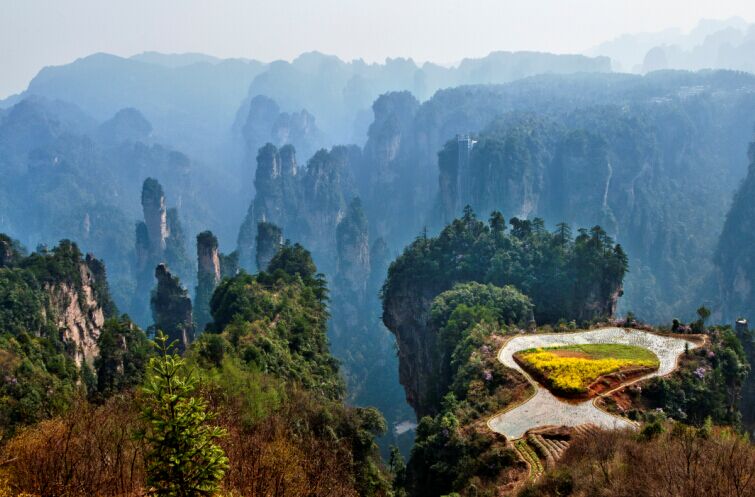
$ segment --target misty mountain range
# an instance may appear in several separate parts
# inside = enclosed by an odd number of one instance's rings
[[[731,220],[747,216],[730,210],[745,211],[746,205],[736,193],[747,174],[755,113],[755,75],[744,72],[663,70],[641,75],[612,72],[611,66],[640,58],[642,74],[656,67],[652,53],[660,45],[670,69],[728,67],[752,70],[751,27],[733,21],[703,25],[691,33],[625,37],[597,48],[592,56],[500,51],[450,67],[398,58],[374,65],[310,51],[289,62],[215,58],[206,55],[145,53],[129,58],[97,53],[62,66],[43,68],[24,92],[0,102],[0,230],[32,248],[50,246],[67,237],[105,261],[114,302],[142,326],[150,326],[149,293],[154,269],[140,259],[140,230],[145,221],[144,184],[156,185],[169,246],[171,269],[190,293],[199,278],[193,266],[194,236],[210,228],[227,256],[240,256],[241,267],[254,274],[259,223],[274,223],[282,238],[305,244],[332,285],[331,339],[355,402],[379,406],[392,424],[407,420],[392,341],[380,319],[378,293],[392,256],[417,237],[437,233],[470,205],[482,219],[499,210],[507,220],[541,218],[547,230],[563,222],[588,229],[598,224],[625,249],[630,263],[619,307],[653,323],[691,317],[700,302],[709,306],[720,321],[755,313],[748,246],[731,246],[738,233]],[[460,136],[468,136],[469,154],[465,161]],[[739,55],[721,59],[725,46]]]
[[[641,73],[665,69],[695,70],[706,69],[726,69],[755,72],[755,24],[750,24],[738,17],[724,20],[702,20],[690,32],[685,33],[678,29],[669,29],[654,33],[626,34],[601,44],[587,51],[588,55],[599,55],[611,58],[614,71]]]

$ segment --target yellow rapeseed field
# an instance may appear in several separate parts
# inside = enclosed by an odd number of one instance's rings
[[[593,346],[589,345],[531,349],[519,352],[516,356],[525,368],[535,373],[553,389],[566,394],[576,394],[585,393],[589,385],[601,376],[624,369],[638,367],[658,368],[659,362],[657,357],[649,350],[634,346],[603,344],[598,344]],[[563,352],[576,353],[573,355]]]

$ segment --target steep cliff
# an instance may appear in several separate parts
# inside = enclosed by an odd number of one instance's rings
[[[306,173],[301,178],[302,203],[299,213],[300,223],[298,229],[301,238],[311,250],[315,259],[326,274],[332,274],[334,270],[332,255],[337,252],[334,234],[339,223],[345,216],[348,204],[356,194],[351,168],[354,162],[354,148],[339,146],[328,151],[320,150],[308,161]],[[292,237],[296,234],[298,230],[293,230]],[[284,231],[289,232],[284,224]]]
[[[149,255],[152,257],[161,257],[166,248],[166,241],[169,235],[167,219],[167,211],[165,197],[163,189],[159,182],[153,178],[147,178],[143,184],[141,200],[144,222],[146,227]]]
[[[185,350],[194,339],[194,328],[192,312],[192,304],[186,289],[182,287],[178,277],[173,276],[165,264],[159,263],[155,270],[155,277],[158,283],[151,296],[151,305],[154,324],[155,329],[166,334],[171,342],[178,341],[178,349]]]
[[[254,163],[259,149],[269,143],[279,148],[289,145],[293,146],[304,157],[309,157],[326,143],[325,137],[317,127],[315,117],[304,109],[297,112],[282,112],[278,104],[272,99],[263,95],[256,95],[245,105],[249,108],[240,131],[244,146],[245,166],[244,177],[245,182],[254,178]],[[239,112],[244,112],[244,106]]]
[[[283,244],[283,237],[282,230],[274,224],[260,221],[257,225],[256,248],[255,260],[258,271],[266,271],[270,262]]]
[[[572,238],[569,228],[563,224],[554,234],[545,231],[541,220],[523,221],[513,217],[511,234],[506,234],[500,214],[492,215],[489,226],[477,219],[468,207],[463,218],[455,220],[435,238],[419,237],[391,264],[383,291],[383,322],[397,338],[401,382],[404,386],[407,399],[419,416],[436,413],[443,393],[442,374],[444,366],[440,350],[438,325],[432,320],[431,307],[436,296],[461,282],[491,283],[501,287],[512,285],[531,299],[534,306],[534,319],[541,323],[555,323],[561,320],[585,322],[610,317],[615,310],[627,264],[626,255],[600,227],[580,231],[576,238]],[[532,326],[532,318],[517,323],[521,326]]]
[[[357,197],[350,204],[344,217],[337,226],[336,235],[337,252],[338,256],[336,274],[339,289],[357,298],[353,303],[358,306],[364,305],[371,266],[370,261],[370,251],[367,219],[363,212],[361,200]]]
[[[711,150],[700,130],[708,123],[691,124],[698,118],[693,104],[687,104],[694,108],[676,107],[657,112],[640,105],[626,109],[616,107],[588,106],[567,114],[546,114],[536,117],[529,114],[510,113],[495,121],[480,133],[472,137],[460,136],[449,141],[439,155],[439,202],[440,222],[446,222],[468,204],[479,212],[501,211],[505,216],[542,217],[552,225],[563,222],[592,226],[598,224],[619,241],[637,264],[637,271],[628,277],[626,308],[649,320],[669,320],[675,312],[687,317],[710,268],[710,256],[713,240],[707,233],[715,232],[722,206],[710,192],[722,189],[727,182],[726,175],[706,180],[706,171],[719,166],[719,156]],[[692,197],[698,199],[683,210],[676,207]],[[692,245],[685,243],[693,233],[701,242]],[[668,130],[684,128],[684,133]],[[664,308],[658,302],[669,302]]]
[[[336,274],[333,285],[331,334],[334,351],[339,357],[349,357],[350,374],[355,374],[354,368],[366,359],[364,347],[373,337],[369,335],[367,321],[362,318],[366,311],[366,293],[370,272],[370,256],[367,220],[362,210],[361,203],[358,198],[352,201],[344,217],[338,225],[336,232],[337,252]]]
[[[145,326],[150,323],[148,295],[153,285],[154,266],[165,262],[181,277],[189,281],[193,281],[193,272],[186,251],[186,240],[176,207],[167,209],[165,194],[160,183],[153,178],[147,178],[143,183],[141,199],[144,220],[137,223],[136,230],[135,257],[133,272],[136,280],[136,289],[132,296],[129,313],[135,321]]]
[[[600,225],[623,245],[635,264],[628,277],[621,312],[631,311],[649,321],[664,322],[674,317],[692,318],[690,311],[705,292],[716,240],[727,205],[719,199],[728,197],[744,175],[746,163],[741,152],[751,136],[755,81],[750,74],[718,73],[656,73],[641,77],[622,75],[539,76],[503,85],[443,89],[411,112],[398,112],[388,103],[403,101],[398,94],[383,95],[374,105],[375,117],[364,153],[368,190],[384,170],[406,174],[397,191],[377,188],[372,198],[359,186],[373,235],[383,235],[391,248],[408,243],[426,225],[433,233],[459,214],[467,203],[483,214],[499,209],[506,217],[542,217],[550,227],[561,221],[584,226]],[[399,198],[386,206],[373,199]],[[362,169],[356,180],[362,186]],[[464,152],[458,144],[470,146]]]
[[[719,240],[715,260],[719,288],[721,299],[721,318],[730,322],[737,318],[745,318],[752,322],[755,317],[755,258],[753,247],[755,240],[755,143],[751,143],[749,150],[750,163],[748,175],[735,194],[731,207],[726,217],[723,230]]]
[[[426,187],[432,184],[435,173],[434,169],[424,170],[415,163],[417,141],[413,124],[420,103],[408,92],[392,92],[380,96],[372,106],[374,120],[370,126],[357,179],[360,195],[364,199],[367,216],[372,220],[372,233],[384,238],[391,244],[402,243],[413,235],[412,230],[422,224],[425,208],[434,192]],[[385,202],[389,197],[392,202]]]
[[[209,304],[211,296],[221,279],[220,255],[219,254],[217,238],[208,230],[197,235],[196,243],[197,251],[197,285],[195,290],[194,309],[194,323],[199,331],[203,330],[206,324],[211,321],[211,316],[209,310]]]
[[[220,253],[217,237],[210,231],[205,231],[198,234],[196,238],[197,262],[197,284],[195,288],[195,293],[193,309],[194,322],[197,332],[202,332],[207,324],[212,320],[210,313],[210,301],[213,293],[219,284],[222,278],[231,278],[238,272],[238,253],[235,251],[227,255]]]
[[[77,366],[81,367],[84,362],[91,366],[99,352],[98,340],[107,316],[114,315],[115,309],[107,293],[107,281],[102,263],[88,254],[84,261],[80,262],[78,281],[71,283],[66,281],[45,284],[44,289],[49,294],[57,326],[61,331],[62,339],[67,345]]]
[[[736,193],[725,222],[714,259],[716,267],[715,273],[720,305],[713,308],[715,315],[720,321],[729,322],[736,321],[737,333],[752,368],[755,363],[755,336],[750,328],[755,318],[755,257],[753,247],[755,243],[755,143],[751,143],[749,150],[750,163],[748,175]],[[746,380],[743,393],[741,407],[744,427],[751,433],[755,432],[755,373],[751,372]]]
[[[4,261],[0,268],[0,353],[4,357],[0,387],[0,416],[3,420],[3,429],[10,429],[18,423],[31,422],[62,408],[71,401],[77,385],[91,377],[95,359],[99,352],[99,340],[107,318],[114,317],[117,311],[110,298],[104,264],[90,255],[84,257],[74,243],[65,240],[50,251],[45,250],[26,256],[19,249],[17,243],[0,234],[0,247],[5,252]]]
[[[293,147],[287,146],[280,149],[268,145],[259,150],[256,186],[257,195],[239,232],[238,247],[243,266],[250,272],[268,270],[269,263],[282,246],[282,231],[286,238],[309,247],[318,266],[332,281],[330,335],[333,353],[343,362],[342,370],[349,386],[350,400],[360,405],[378,406],[392,423],[410,420],[411,416],[396,378],[397,367],[392,338],[379,320],[379,306],[377,294],[387,269],[388,248],[382,240],[376,245],[377,265],[373,267],[370,260],[370,229],[360,201],[354,200],[357,194],[353,176],[361,164],[361,155],[356,147],[335,147],[329,151],[319,150],[308,162],[306,168],[297,168]],[[392,431],[386,443],[399,443]],[[402,441],[405,448],[409,433]]]
[[[290,239],[304,243],[309,247],[324,272],[331,274],[335,271],[333,256],[336,250],[334,233],[339,221],[343,218],[348,203],[356,194],[351,170],[358,157],[358,150],[354,147],[335,147],[331,150],[319,150],[308,162],[306,168],[299,168],[296,161],[296,152],[292,146],[286,145],[279,150],[270,143],[258,150],[255,182],[256,194],[239,232],[238,247],[242,266],[254,272],[255,239],[259,222],[271,223],[280,227]]]

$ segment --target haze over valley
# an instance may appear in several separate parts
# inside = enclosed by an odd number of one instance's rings
[[[417,5],[341,6],[329,1],[258,6],[116,5],[112,13],[82,0],[64,9],[37,1],[7,7],[5,73],[0,80],[0,379],[0,495],[361,496],[755,496],[755,393],[752,373],[755,275],[755,18],[746,1],[693,7],[581,1],[573,5],[574,26],[553,21],[566,7],[546,0],[530,5]],[[17,26],[46,26],[49,30],[29,40]]]

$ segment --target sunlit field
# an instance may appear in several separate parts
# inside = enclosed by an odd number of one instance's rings
[[[513,356],[526,370],[535,376],[555,393],[565,395],[579,395],[587,393],[588,386],[602,376],[620,371],[635,370],[656,370],[660,363],[658,357],[649,350],[639,346],[619,344],[583,344],[529,349],[517,353]]]

